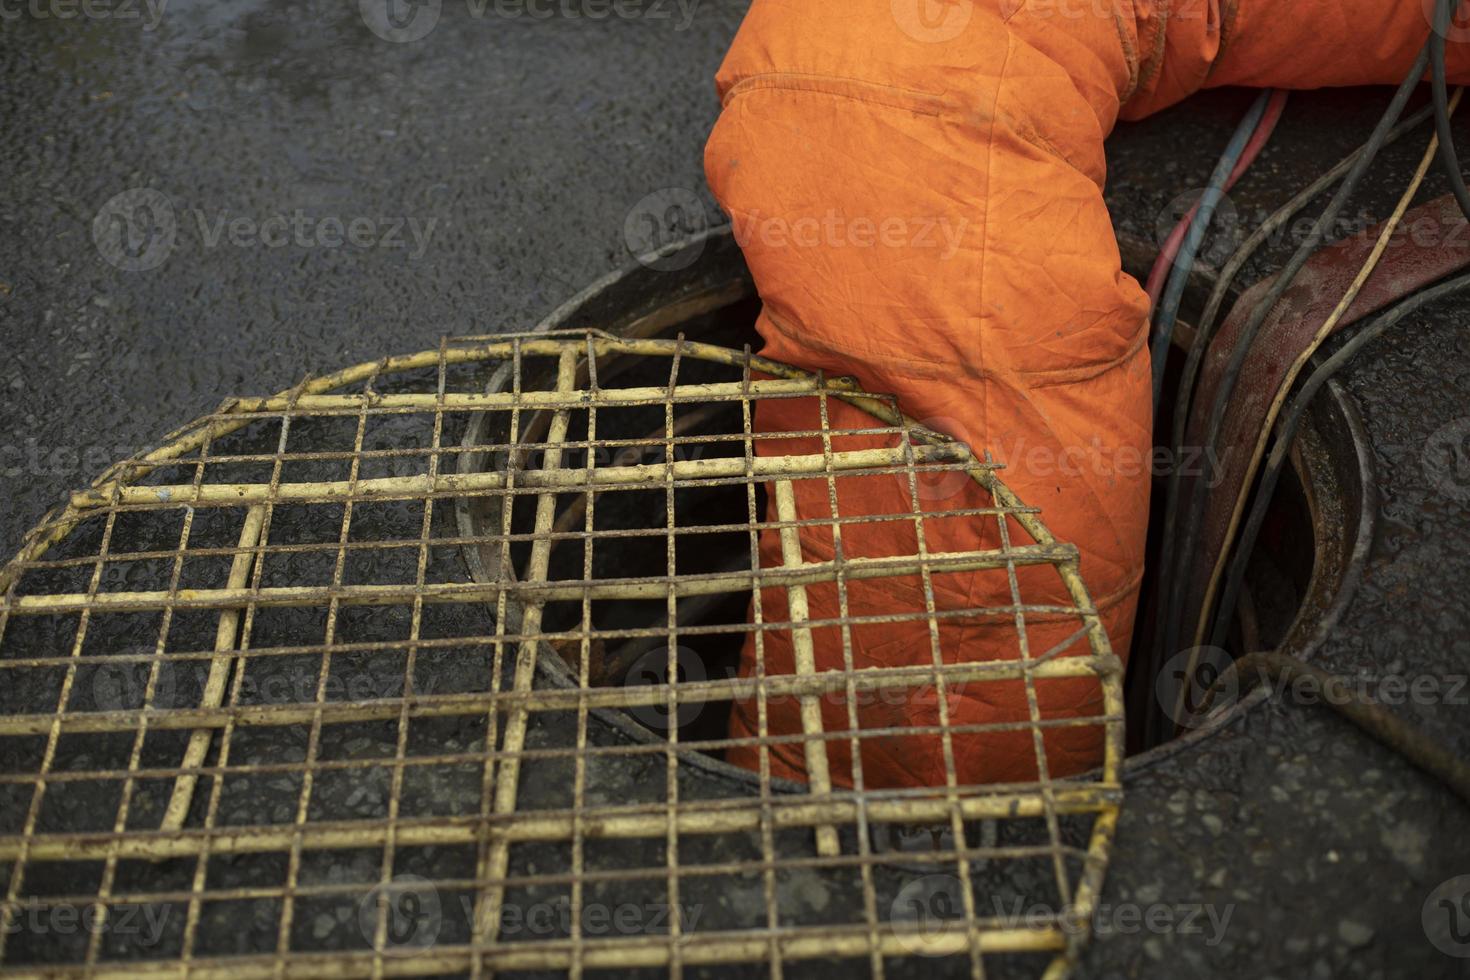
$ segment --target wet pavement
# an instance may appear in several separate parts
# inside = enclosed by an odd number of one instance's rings
[[[640,199],[661,187],[703,189],[701,146],[718,108],[711,78],[743,9],[741,4],[703,0],[686,22],[674,3],[647,8],[670,16],[644,20],[515,17],[448,2],[432,32],[417,41],[387,42],[369,31],[355,3],[171,1],[152,31],[140,1],[137,20],[0,20],[6,55],[0,59],[0,159],[7,175],[0,193],[0,323],[7,355],[0,364],[0,414],[7,422],[0,472],[0,549],[13,553],[26,529],[65,493],[231,395],[287,388],[305,375],[379,356],[435,346],[442,335],[524,328],[587,282],[629,260],[624,221]],[[172,246],[157,247],[161,225],[138,230],[132,271],[108,264],[94,240],[94,223],[115,196],[136,188],[156,192],[167,202],[156,220],[174,228]],[[100,233],[115,243],[123,233],[115,223]]]
[[[160,11],[140,1],[129,16],[0,20],[0,331],[7,357],[0,361],[0,550],[13,551],[42,513],[114,460],[141,450],[230,395],[283,390],[310,372],[435,345],[440,335],[523,329],[590,281],[629,262],[641,200],[661,189],[695,194],[710,222],[718,220],[701,178],[702,141],[718,111],[710,79],[745,7],[733,0],[647,6],[644,18],[535,17],[448,1],[425,37],[423,20],[372,31],[356,3],[172,0]],[[1426,940],[1420,914],[1436,885],[1466,871],[1470,816],[1446,791],[1320,708],[1265,704],[1202,745],[1133,773],[1103,903],[1110,908],[1207,906],[1230,919],[1222,934],[1113,925],[1085,954],[1082,976],[1470,976]],[[1456,434],[1470,380],[1469,311],[1454,305],[1414,319],[1366,351],[1344,381],[1373,437],[1383,490],[1377,538],[1360,594],[1320,653],[1332,670],[1457,676],[1467,663],[1468,500],[1423,465],[1427,445]],[[1109,197],[1120,233],[1149,244],[1176,194],[1203,183],[1246,95],[1220,92],[1114,135]],[[1245,213],[1274,206],[1365,136],[1383,97],[1295,97],[1271,147],[1231,198]],[[1367,212],[1383,215],[1423,144],[1417,137],[1390,148],[1360,198]],[[1445,699],[1404,708],[1437,735],[1470,752],[1464,707]],[[1280,261],[1284,246],[1265,253],[1254,272]]]

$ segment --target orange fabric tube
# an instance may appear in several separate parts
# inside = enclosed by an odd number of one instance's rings
[[[765,306],[758,322],[766,356],[807,368],[857,376],[867,389],[897,393],[907,413],[995,455],[1008,485],[1083,555],[1081,566],[1116,652],[1127,652],[1141,573],[1148,507],[1151,434],[1146,295],[1122,269],[1102,190],[1105,137],[1120,116],[1142,116],[1210,84],[1304,87],[1398,81],[1428,35],[1420,5],[1363,0],[1119,3],[1108,0],[844,0],[755,0],[716,79],[724,108],[705,150],[708,182],[732,221]],[[1014,622],[1000,616],[943,620],[936,639],[924,621],[854,628],[853,667],[932,663],[934,640],[951,660],[1015,655]],[[945,781],[943,746],[932,733],[863,737],[863,782],[870,787],[934,785]],[[955,736],[955,773],[962,784],[1034,778],[1038,768],[1029,730]],[[950,725],[1024,722],[1029,715],[1020,682],[945,691]],[[893,579],[850,584],[848,613],[858,616],[924,608],[919,580]],[[909,693],[857,705],[864,729],[938,724],[938,697]],[[1047,731],[1050,775],[1076,774],[1099,761],[1101,729],[1090,726]],[[848,556],[913,553],[913,524],[851,526],[842,536]],[[933,586],[939,608],[1009,603],[1009,590],[977,574],[942,576]],[[1037,686],[1044,717],[1100,713],[1097,683],[1070,679]],[[843,515],[909,511],[909,487],[875,476],[838,502]],[[995,547],[998,533],[993,520],[929,522],[928,549]],[[762,655],[767,674],[793,670],[790,632],[770,631],[744,651],[743,673]],[[755,423],[765,433],[816,428],[815,409],[789,402],[762,404]],[[1021,569],[1022,593],[1030,603],[1066,601],[1054,570]],[[1039,654],[1071,634],[1076,621],[1028,617],[1028,643]],[[802,745],[795,741],[771,745],[773,773],[803,779]],[[826,486],[798,483],[797,509],[804,518],[830,516]],[[768,704],[771,735],[800,734],[799,706],[785,700]],[[833,630],[814,635],[819,670],[843,667],[842,645]],[[804,527],[800,541],[807,561],[832,558],[831,531]],[[851,785],[849,742],[828,741],[834,783]],[[808,595],[813,619],[838,615],[835,588],[813,588]],[[977,487],[936,487],[951,508],[986,505]],[[735,704],[732,737],[756,732],[755,702]],[[829,733],[847,729],[847,703],[831,698],[822,708]],[[761,443],[762,453],[821,451],[816,442],[793,439]],[[781,590],[763,591],[765,619],[785,618]],[[780,539],[769,533],[761,541],[763,565],[781,564]],[[1470,64],[1463,45],[1453,44],[1450,65],[1459,77]],[[852,408],[833,404],[833,425],[855,424]],[[732,761],[755,768],[756,748],[732,750]]]

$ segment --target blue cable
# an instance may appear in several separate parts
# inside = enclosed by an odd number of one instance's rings
[[[1153,317],[1155,334],[1151,349],[1152,363],[1153,408],[1156,416],[1160,399],[1166,358],[1188,276],[1209,224],[1224,193],[1224,186],[1261,119],[1272,90],[1263,90],[1238,125],[1214,170],[1168,276],[1165,289]]]

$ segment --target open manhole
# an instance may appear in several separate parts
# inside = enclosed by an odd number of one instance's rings
[[[800,976],[850,968],[881,976],[1065,974],[1076,959],[1098,897],[1121,796],[1122,676],[1069,548],[1003,486],[1003,473],[844,379],[821,378],[752,357],[742,345],[639,337],[673,327],[730,324],[741,297],[694,274],[626,329],[448,340],[436,350],[359,365],[270,396],[235,399],[171,437],[160,450],[115,467],[44,520],[0,578],[0,854],[7,880],[0,964],[21,974],[294,976],[590,973],[606,975]],[[976,571],[996,578],[1009,598],[1000,606],[950,611],[1010,623],[1017,638],[1044,624],[1068,641],[975,663],[936,649],[932,665],[844,670],[734,673],[740,644],[782,633],[798,651],[813,632],[863,630],[861,616],[820,620],[800,596],[900,575],[931,583]],[[930,733],[950,747],[992,737],[1021,739],[1037,775],[1003,784],[968,784],[950,766],[942,785],[903,789],[821,779],[822,765],[905,733],[830,725],[824,708],[887,693],[929,699],[939,720]],[[919,487],[955,479],[980,503],[965,511],[915,493],[909,510],[854,519],[903,521],[916,530],[912,552],[824,561],[785,547],[787,532],[842,522],[791,516],[797,484],[884,480]],[[814,778],[800,783],[729,763],[728,704],[741,699],[800,708],[802,731],[778,735],[762,727],[739,744],[760,754],[798,745]],[[817,454],[756,454],[750,416],[766,400],[806,400],[832,410]],[[1040,710],[993,726],[949,724],[943,706],[968,685],[1023,688]],[[1057,728],[1092,729],[1102,765],[1088,774],[1051,767],[1046,750]],[[988,520],[994,545],[968,552],[927,549],[919,525]],[[1094,717],[1048,717],[1049,687],[1089,684],[1100,708]],[[781,539],[780,562],[751,560],[762,529]],[[923,602],[903,615],[939,634],[938,614]]]
[[[1234,608],[1222,612],[1227,628],[1224,646],[1167,650],[1151,663],[1148,646],[1158,616],[1164,490],[1174,469],[1209,486],[1220,483],[1225,462],[1212,447],[1158,447],[1147,555],[1127,680],[1129,766],[1146,765],[1188,748],[1267,697],[1264,685],[1240,700],[1235,684],[1215,685],[1229,662],[1251,652],[1272,650],[1309,660],[1353,597],[1373,535],[1376,506],[1373,449],[1354,402],[1334,380],[1310,406],[1290,448],[1289,463],[1269,501],[1261,534],[1250,552],[1240,597]],[[1190,277],[1164,376],[1163,406],[1172,406],[1193,330],[1189,317],[1202,309],[1216,282],[1198,271]],[[1155,245],[1119,234],[1125,269],[1143,282],[1156,255]],[[1202,552],[1192,559],[1207,571],[1216,556]],[[1212,686],[1213,711],[1201,712],[1196,709]],[[1226,310],[1241,291],[1226,293]],[[1187,664],[1196,668],[1192,682],[1186,682]]]
[[[1371,449],[1351,401],[1335,386],[1329,386],[1303,424],[1251,561],[1241,602],[1230,614],[1231,629],[1222,658],[1270,648],[1307,656],[1350,599],[1372,529],[1373,502]],[[606,277],[563,305],[541,323],[543,331],[599,326],[624,337],[685,337],[733,348],[761,342],[753,327],[760,307],[736,243],[727,231],[716,230],[669,249],[665,255]],[[1137,628],[1127,684],[1129,751],[1144,761],[1163,757],[1144,736],[1147,721],[1157,721],[1163,703],[1173,706],[1177,684],[1144,675],[1140,649],[1149,631]],[[732,670],[739,643],[684,645],[677,664],[704,676],[723,676]],[[619,679],[657,681],[668,668],[654,651],[644,655],[636,643],[622,646]],[[1203,732],[1191,728],[1205,719],[1183,715],[1164,735],[1169,753],[1187,746],[1231,717],[1228,711],[1214,714]],[[723,605],[694,603],[688,611],[707,624],[743,624],[746,606],[736,599]],[[1152,527],[1138,622],[1152,615],[1158,528]],[[643,712],[608,719],[662,739],[668,734],[668,719]],[[659,439],[648,439],[661,420],[651,418],[618,435],[643,447],[629,452],[660,452]],[[684,741],[698,740],[724,723],[727,711],[697,714],[683,732]],[[731,539],[725,550],[703,554],[701,560],[749,564],[748,541]],[[1123,251],[1131,271],[1142,277],[1154,255],[1148,248],[1125,240]],[[1202,452],[1169,459],[1167,465],[1198,468],[1207,475],[1220,461]],[[724,514],[738,520],[745,515],[746,501],[738,494],[724,497]],[[466,511],[460,528],[468,534],[493,519],[484,512]],[[542,661],[550,683],[568,682],[556,657]],[[1209,284],[1196,283],[1185,309],[1203,302]],[[496,559],[482,551],[471,559],[481,576]],[[486,418],[473,421],[467,443],[482,439]],[[466,456],[462,465],[475,468],[497,465],[492,459]],[[505,391],[511,380],[505,372],[491,379],[490,388]],[[1214,676],[1208,672],[1225,660],[1211,656],[1197,684]],[[687,425],[720,428],[719,419],[687,419]],[[1216,703],[1237,712],[1246,706],[1219,696]],[[909,846],[924,847],[929,835],[920,833]],[[1169,471],[1161,464],[1154,474],[1161,483]],[[874,847],[892,844],[878,835]]]
[[[699,261],[634,267],[593,286],[525,337],[448,340],[437,350],[356,366],[272,396],[231,400],[145,457],[118,465],[43,521],[0,579],[0,863],[6,883],[0,966],[25,974],[297,976],[388,974],[825,975],[835,967],[886,976],[1066,974],[1076,959],[1102,881],[1124,773],[1122,677],[1067,548],[1003,488],[1004,474],[841,379],[816,378],[748,356],[757,304],[732,239],[715,232],[693,243]],[[1094,773],[1046,773],[1046,714],[1009,726],[1035,746],[1038,779],[906,789],[796,782],[730,762],[729,707],[740,698],[853,700],[899,691],[944,703],[946,687],[1011,683],[1037,687],[1079,675],[1096,685],[1103,710],[1064,724],[1093,726],[1105,751]],[[1030,586],[1048,580],[1048,614],[1076,622],[1071,644],[981,663],[938,657],[934,667],[738,675],[738,653],[755,633],[843,628],[795,616],[794,590],[876,575],[942,574],[973,566]],[[1351,411],[1329,400],[1309,430],[1256,577],[1285,602],[1243,618],[1240,643],[1307,644],[1339,604],[1367,488],[1351,446]],[[966,554],[894,554],[873,563],[755,560],[760,529],[781,525],[781,483],[875,479],[980,487],[984,506],[957,513],[924,495],[902,519],[994,521],[994,548]],[[853,450],[834,427],[831,448],[780,469],[752,451],[751,413],[763,398],[862,405],[865,444]],[[743,748],[797,744],[810,761],[886,733],[828,726],[820,710],[800,734],[753,733]],[[786,617],[751,616],[755,596],[782,592]],[[950,743],[986,732],[938,725]],[[1004,614],[1035,616],[1023,595]]]

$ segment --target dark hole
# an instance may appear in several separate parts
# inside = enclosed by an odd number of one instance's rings
[[[1310,507],[1297,469],[1287,466],[1269,504],[1267,519],[1250,557],[1241,598],[1235,609],[1223,612],[1230,624],[1224,651],[1233,659],[1253,651],[1275,649],[1287,637],[1309,590],[1316,560],[1316,544]],[[1160,601],[1162,529],[1167,475],[1155,474],[1144,572],[1130,653],[1125,695],[1127,710],[1127,749],[1130,756],[1178,736],[1189,729],[1176,729],[1159,706],[1175,688],[1161,678],[1147,675],[1151,626]],[[1170,351],[1161,401],[1166,417],[1171,416],[1187,352],[1177,342]],[[1156,446],[1169,439],[1168,423],[1156,424]],[[1201,682],[1207,686],[1213,663],[1200,671]],[[1171,670],[1175,660],[1164,657],[1164,671]],[[1214,562],[1215,555],[1200,555],[1196,560]]]
[[[1227,649],[1233,657],[1249,650],[1274,648],[1285,637],[1296,618],[1312,576],[1315,554],[1312,524],[1306,496],[1296,471],[1288,470],[1273,497],[1270,514],[1250,562],[1244,598],[1232,617]],[[666,683],[671,660],[667,637],[650,635],[667,628],[667,604],[661,601],[594,603],[594,629],[650,632],[609,642],[599,653],[613,676],[594,677],[594,683]],[[682,681],[733,676],[737,669],[750,597],[746,594],[726,594],[702,602],[685,600],[677,612],[679,629],[730,627],[727,633],[704,633],[678,640],[671,659]],[[748,299],[673,326],[666,332],[737,349],[746,344],[759,351],[761,342],[753,327],[759,305]],[[748,534],[681,535],[674,551],[679,574],[749,568]],[[622,538],[614,548],[600,542],[593,560],[593,576],[664,575],[666,567],[666,539],[658,535]],[[601,412],[597,421],[597,440],[642,440],[638,448],[627,448],[629,462],[659,462],[665,421],[659,409],[636,412]],[[747,520],[749,505],[742,487],[678,491],[675,503],[680,524],[739,524]],[[595,505],[595,528],[599,531],[649,526],[649,515],[662,513],[667,505],[663,489],[600,495]],[[681,742],[723,739],[731,705],[722,701],[674,718]],[[1145,711],[1152,710],[1153,698],[1140,696],[1139,685],[1153,686],[1153,678],[1142,678],[1140,670],[1130,670],[1128,703],[1130,751],[1137,749]],[[1138,620],[1140,627],[1153,608],[1160,509],[1155,506]],[[640,359],[626,365],[618,384],[667,384],[667,362]],[[580,541],[560,544],[553,561],[552,578],[582,578],[583,554]],[[700,422],[688,432],[730,433],[740,430],[734,407]],[[653,708],[632,712],[651,732],[666,733],[671,724],[668,710]],[[576,629],[581,617],[576,604],[566,604],[557,620],[548,609],[547,631]],[[738,452],[738,446],[714,444],[688,448],[712,455]],[[1137,667],[1146,631],[1136,627],[1130,663]],[[529,531],[532,517],[530,506],[517,509],[517,527]],[[697,362],[690,360],[680,381],[699,380]],[[1172,357],[1166,384],[1178,384],[1179,364]],[[586,438],[585,419],[571,438]],[[581,652],[567,648],[574,668]],[[763,491],[755,512],[764,514]],[[1164,397],[1171,405],[1172,389]]]

